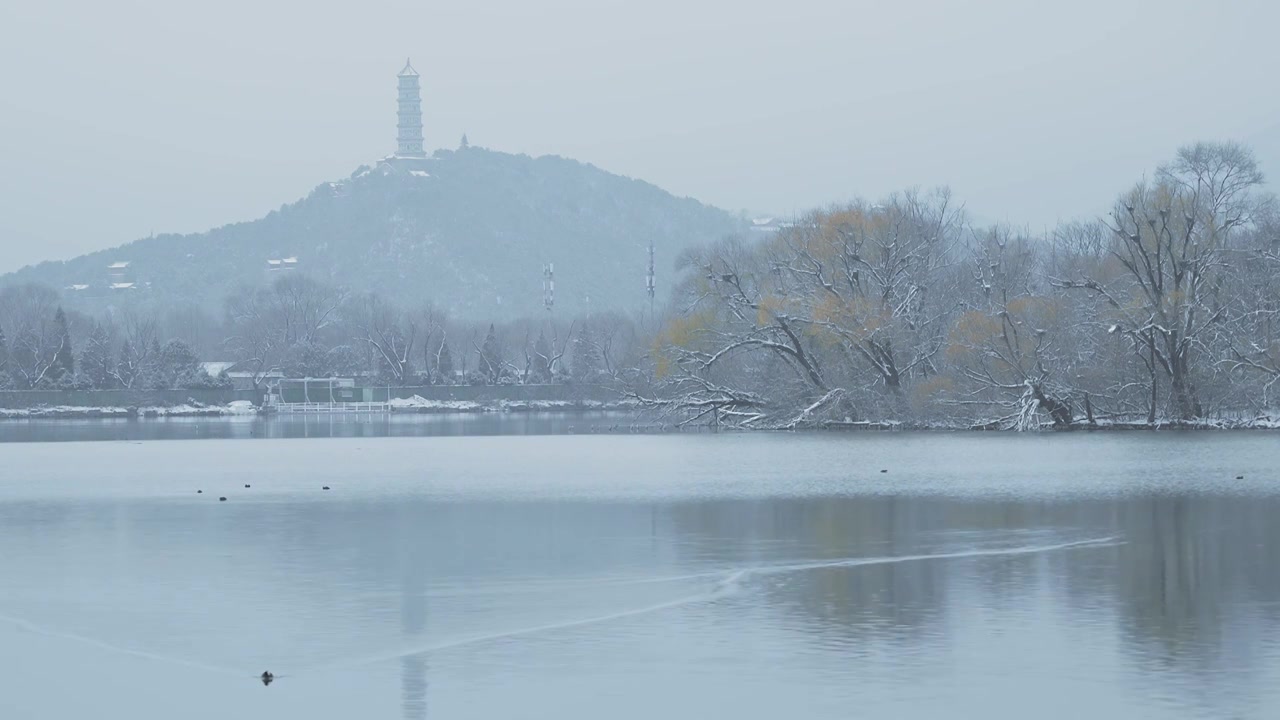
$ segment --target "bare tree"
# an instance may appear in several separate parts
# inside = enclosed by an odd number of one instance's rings
[[[353,338],[369,349],[376,365],[386,380],[399,385],[409,384],[414,375],[412,360],[414,348],[428,328],[424,327],[424,316],[420,313],[406,312],[384,300],[373,292],[355,298],[351,306]]]
[[[227,325],[229,332],[225,345],[242,367],[252,373],[253,388],[258,388],[267,375],[278,368],[289,346],[268,294],[262,291],[243,290],[228,298],[226,305]]]
[[[271,285],[267,294],[267,301],[275,317],[283,341],[290,345],[299,342],[310,342],[316,339],[318,333],[335,321],[346,295],[341,289],[315,280],[305,275],[291,274],[278,279]]]
[[[1234,294],[1231,328],[1225,339],[1230,347],[1222,364],[1246,390],[1238,400],[1262,411],[1270,408],[1275,388],[1280,381],[1280,209],[1272,197],[1271,202],[1260,203],[1257,221],[1239,244],[1233,246],[1231,258]],[[1259,380],[1257,387],[1247,381],[1248,377]]]
[[[253,373],[254,387],[258,386],[267,374],[279,368],[288,353],[297,346],[305,346],[316,342],[321,332],[338,322],[346,296],[343,290],[302,275],[289,275],[278,279],[269,286],[251,289],[243,288],[228,299],[226,305],[228,335],[225,345],[241,364]]]
[[[697,272],[677,289],[684,308],[659,339],[658,372],[668,379],[669,391],[684,393],[687,402],[713,408],[713,417],[743,409],[746,423],[813,423],[824,415],[851,419],[877,405],[890,416],[905,412],[904,387],[908,379],[936,375],[949,319],[957,305],[953,291],[961,217],[945,189],[929,194],[906,192],[875,205],[863,202],[809,215],[762,245],[749,245],[733,238],[689,257],[686,264]],[[880,394],[866,392],[878,386]]]
[[[1063,278],[1058,284],[1086,291],[1108,304],[1117,316],[1112,331],[1124,333],[1145,350],[1150,363],[1168,377],[1174,418],[1185,421],[1205,415],[1198,384],[1212,368],[1210,342],[1227,315],[1228,307],[1222,292],[1230,281],[1225,260],[1233,232],[1248,223],[1256,203],[1255,190],[1263,180],[1252,154],[1240,145],[1201,143],[1182,148],[1174,162],[1160,170],[1155,183],[1141,183],[1121,199],[1111,217],[1112,242],[1108,252],[1122,270],[1112,276]]]
[[[948,190],[939,190],[927,196],[912,190],[877,204],[858,203],[833,212],[814,214],[793,231],[782,233],[772,258],[774,271],[787,277],[784,288],[805,312],[797,318],[820,336],[828,335],[850,363],[865,363],[886,390],[901,395],[907,376],[935,373],[934,360],[945,336],[945,321],[955,306],[945,300],[944,269],[952,260],[961,221],[960,211],[953,208]]]
[[[55,320],[59,305],[59,296],[53,289],[37,284],[22,284],[5,287],[0,292],[0,327],[4,328],[8,338],[8,363],[10,376],[20,387],[34,388],[47,381],[56,370],[58,353],[63,350],[65,338]]]
[[[1071,427],[1074,416],[1062,375],[1068,374],[1072,359],[1062,346],[1067,332],[1065,299],[1045,293],[1038,283],[1038,258],[1029,238],[1014,235],[1008,228],[993,228],[975,239],[971,264],[974,291],[966,312],[955,320],[948,339],[947,356],[962,378],[975,388],[961,402],[987,403],[1012,408],[1012,413],[999,421],[1023,430],[1038,425],[1037,414],[1043,411],[1056,427]]]

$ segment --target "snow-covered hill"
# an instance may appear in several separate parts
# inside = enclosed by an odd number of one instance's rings
[[[648,183],[613,175],[587,164],[552,156],[534,158],[471,147],[437,152],[427,160],[385,162],[359,169],[347,180],[319,185],[305,198],[257,220],[229,225],[201,234],[156,236],[62,262],[41,263],[0,278],[0,283],[38,281],[60,289],[69,305],[93,306],[130,297],[130,302],[161,305],[193,300],[213,310],[240,287],[268,282],[278,272],[302,272],[358,290],[375,290],[401,303],[434,302],[456,317],[499,319],[527,315],[543,309],[543,263],[554,263],[556,312],[640,309],[646,303],[645,280],[650,239],[654,241],[660,286],[682,249],[716,239],[739,228],[740,221],[724,211],[672,195]]]

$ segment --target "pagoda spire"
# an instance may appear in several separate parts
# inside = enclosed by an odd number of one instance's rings
[[[398,75],[398,90],[397,157],[425,157],[423,146],[423,131],[419,74],[412,66],[410,61],[407,57],[405,66]]]

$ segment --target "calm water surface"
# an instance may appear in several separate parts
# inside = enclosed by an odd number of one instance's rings
[[[958,434],[770,435],[526,435],[512,431],[482,436],[276,438],[0,443],[0,718],[309,718],[920,718],[1280,718],[1280,481],[1280,438],[1267,434],[1117,434],[1033,436]],[[281,678],[268,688],[253,678],[266,668]],[[535,424],[524,432],[565,432]]]

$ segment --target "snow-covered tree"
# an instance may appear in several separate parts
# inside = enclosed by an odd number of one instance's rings
[[[1025,430],[1040,424],[1042,412],[1056,426],[1069,428],[1075,418],[1068,398],[1073,368],[1072,354],[1063,347],[1070,344],[1067,299],[1043,282],[1033,241],[999,226],[975,237],[969,260],[974,284],[965,298],[965,311],[954,320],[947,341],[946,359],[950,362],[961,391],[957,394],[968,402],[1009,409],[1008,414],[996,422]]]
[[[65,339],[55,320],[59,305],[57,292],[48,287],[34,284],[11,285],[0,290],[0,325],[8,330],[8,370],[12,383],[23,389],[45,386],[59,376],[58,351]]]
[[[478,361],[478,370],[480,375],[486,383],[492,384],[497,383],[503,374],[504,364],[504,352],[496,333],[495,326],[491,323],[482,345],[477,349]]]
[[[79,365],[81,373],[91,387],[98,389],[104,389],[112,387],[115,382],[111,338],[106,328],[101,324],[95,322],[81,352]]]
[[[157,324],[154,314],[130,310],[123,313],[120,319],[119,330],[123,338],[118,357],[113,369],[114,378],[118,387],[129,388],[145,386],[148,371],[152,360],[152,353],[159,350]]]
[[[66,315],[63,309],[60,305],[56,311],[54,321],[57,338],[57,349],[55,353],[54,362],[48,377],[49,381],[56,382],[65,378],[69,379],[74,376],[75,368],[71,337]]]
[[[552,346],[546,335],[545,330],[540,330],[539,335],[533,347],[529,382],[541,384],[550,383],[552,379],[551,362],[553,355]]]
[[[9,372],[9,356],[7,340],[4,333],[3,328],[0,328],[0,390],[10,389],[12,382]]]
[[[312,340],[300,340],[292,345],[284,355],[281,363],[284,373],[291,377],[327,377],[331,374],[329,350],[319,343]]]
[[[349,344],[340,344],[328,350],[324,359],[325,375],[344,376],[351,376],[361,371],[366,366],[365,359],[367,358]]]
[[[436,350],[434,361],[434,371],[437,383],[447,385],[451,385],[455,384],[455,370],[450,349],[447,340],[442,337],[441,341]]]
[[[604,367],[597,336],[589,322],[584,322],[572,342],[572,348],[571,367],[574,379],[580,382],[592,382],[598,379]]]
[[[1202,390],[1215,369],[1213,348],[1230,316],[1231,306],[1224,296],[1232,282],[1229,271],[1233,236],[1250,223],[1258,203],[1257,190],[1263,179],[1251,150],[1235,144],[1200,143],[1180,149],[1174,162],[1160,169],[1154,182],[1140,183],[1120,198],[1110,220],[1112,241],[1107,251],[1120,272],[1062,279],[1063,286],[1082,290],[1114,310],[1113,332],[1122,333],[1143,349],[1151,364],[1168,380],[1172,417],[1184,421],[1202,417],[1206,411]]]
[[[413,360],[416,355],[413,348],[431,333],[429,328],[424,328],[421,314],[407,312],[370,292],[357,298],[347,306],[348,313],[347,322],[354,340],[362,344],[371,355],[374,368],[381,382],[398,385],[408,385],[414,378]]]

